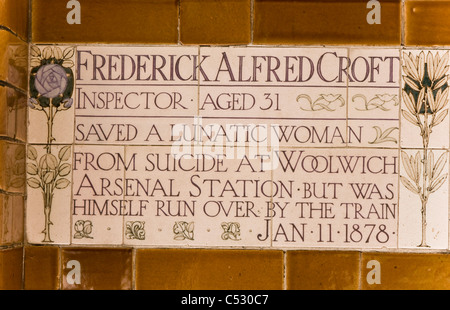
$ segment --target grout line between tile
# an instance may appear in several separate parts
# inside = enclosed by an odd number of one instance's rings
[[[23,90],[23,89],[16,86],[6,81],[2,80],[0,80],[0,87],[5,87],[14,89],[14,90],[23,94],[26,95],[28,94],[26,90]]]
[[[27,41],[30,45],[31,44],[32,34],[32,2],[34,1],[30,0],[28,2],[29,11],[28,12],[28,24],[27,22],[28,36]]]
[[[400,24],[401,30],[400,28],[401,42],[401,46],[404,46],[405,44],[405,19],[406,15],[405,0],[403,0],[401,1],[400,14]]]
[[[283,253],[283,290],[287,290],[288,289],[287,286],[287,250],[284,250]]]
[[[136,290],[136,269],[137,271],[136,264],[136,248],[132,248],[131,250],[132,256],[132,267],[131,265],[132,271],[132,281],[131,286],[132,284],[131,290]]]
[[[250,3],[250,45],[253,45],[254,37],[254,14],[255,0],[251,0]]]
[[[28,43],[27,39],[22,38],[21,36],[10,28],[6,26],[0,24],[0,31],[4,30],[5,31],[6,31],[10,33],[22,41],[26,43]]]
[[[400,236],[399,232],[400,230],[400,193],[401,183],[400,179],[401,163],[401,148],[402,128],[401,113],[402,99],[401,95],[402,83],[402,58],[401,49],[399,49],[399,57],[400,63],[398,71],[399,83],[399,88],[398,92],[399,98],[398,110],[399,120],[399,131],[398,152],[397,150],[399,163],[398,169],[397,188],[397,211],[398,209],[397,216],[397,248],[399,248]]]
[[[362,252],[359,252],[359,273],[358,280],[359,278],[358,286],[358,290],[361,290],[362,288],[362,280],[363,282],[362,277]]]
[[[182,45],[181,40],[181,5],[181,0],[177,0],[177,41],[178,41],[177,45]]]

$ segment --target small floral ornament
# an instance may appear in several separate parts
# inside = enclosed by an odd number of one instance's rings
[[[64,109],[69,109],[73,101],[72,97],[74,85],[74,76],[71,67],[75,66],[71,59],[74,55],[75,51],[73,47],[69,47],[62,51],[58,46],[52,47],[48,46],[41,51],[37,46],[31,46],[31,65],[33,66],[30,77],[30,96],[31,98],[30,107],[39,109],[38,104],[42,109],[51,105],[58,108],[62,103]]]
[[[180,221],[175,223],[173,227],[173,233],[175,234],[174,239],[177,240],[186,240],[184,239],[194,240],[194,222],[190,222]]]
[[[391,104],[394,106],[398,106],[399,102],[397,95],[387,94],[377,94],[372,98],[368,100],[365,95],[361,94],[357,94],[352,97],[352,101],[355,102],[357,98],[361,98],[364,104],[364,107],[362,108],[355,107],[356,110],[363,111],[370,111],[375,109],[379,109],[383,111],[390,111],[390,108],[386,107],[387,104]]]
[[[74,224],[74,228],[76,232],[74,235],[75,240],[76,239],[80,239],[85,238],[93,239],[94,238],[89,235],[92,233],[92,228],[93,226],[91,221],[89,220],[79,220]]]
[[[240,224],[236,222],[222,222],[221,224],[222,228],[224,231],[222,234],[221,238],[224,240],[231,240],[236,241],[241,240],[240,237]]]
[[[345,101],[343,97],[339,94],[321,94],[314,102],[309,95],[305,94],[301,94],[297,96],[296,101],[301,104],[300,109],[307,111],[319,111],[323,110],[330,111],[335,111],[339,107],[345,106]]]
[[[144,227],[145,223],[144,221],[130,221],[126,222],[126,230],[125,234],[127,239],[145,240],[145,231]]]

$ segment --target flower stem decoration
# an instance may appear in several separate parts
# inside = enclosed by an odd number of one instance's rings
[[[29,88],[30,96],[28,105],[33,110],[40,111],[45,114],[47,122],[47,136],[45,148],[47,152],[39,159],[35,147],[29,146],[27,156],[30,161],[27,165],[27,173],[32,176],[26,181],[31,188],[41,189],[43,196],[44,204],[45,226],[43,231],[44,235],[44,242],[53,242],[50,235],[50,226],[52,223],[50,217],[54,192],[55,189],[61,189],[65,188],[70,184],[69,179],[63,178],[71,172],[71,165],[63,162],[70,160],[70,146],[66,146],[61,148],[57,156],[53,155],[51,150],[52,144],[55,140],[53,136],[53,125],[57,113],[67,110],[72,106],[73,102],[72,96],[74,87],[74,76],[71,68],[74,64],[71,58],[74,56],[75,50],[72,46],[63,50],[56,46],[47,46],[42,50],[36,46],[31,46],[31,67]]]
[[[403,53],[403,68],[405,85],[402,90],[402,99],[406,108],[401,111],[404,118],[411,123],[419,128],[423,147],[422,158],[419,151],[413,156],[408,156],[405,151],[401,151],[402,162],[408,177],[400,176],[400,180],[406,188],[420,197],[422,218],[422,240],[419,247],[429,247],[426,236],[427,218],[427,205],[430,195],[438,190],[444,183],[449,173],[443,173],[447,162],[447,155],[445,151],[435,162],[435,156],[429,148],[430,137],[434,128],[446,119],[448,112],[448,96],[449,92],[448,83],[448,63],[449,55],[447,51],[441,58],[437,52],[434,57],[430,51],[426,54],[422,51],[416,58],[410,53]]]

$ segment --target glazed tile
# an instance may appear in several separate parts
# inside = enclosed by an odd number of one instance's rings
[[[251,0],[206,1],[194,0],[182,0],[180,3],[180,41],[184,44],[246,44],[250,43],[251,35]]]
[[[420,231],[415,218],[409,218],[402,209],[414,199],[405,193],[403,152],[422,152],[423,140],[406,123],[404,110],[410,108],[401,91],[410,81],[400,75],[413,69],[404,55],[420,56],[420,51],[390,48],[334,47],[295,48],[291,47],[107,46],[38,46],[31,47],[31,65],[36,73],[39,69],[36,59],[71,58],[65,64],[73,69],[74,89],[64,100],[73,103],[53,119],[55,125],[51,128],[45,120],[47,109],[35,91],[30,102],[30,142],[36,143],[36,157],[45,155],[45,145],[50,143],[55,159],[59,150],[72,145],[73,180],[64,190],[71,199],[60,212],[57,244],[196,247],[328,248],[410,248]],[[436,166],[449,170],[439,157],[448,146],[448,122],[442,122],[434,127],[427,150],[433,150]],[[432,223],[445,217],[430,212],[431,248],[447,248],[448,230],[443,223]],[[174,156],[184,154],[213,155],[215,168],[206,170],[212,159],[184,157],[179,162]],[[448,183],[443,179],[434,179],[443,187],[430,197],[429,204],[436,204]],[[31,213],[37,227],[43,226],[42,208],[35,208]],[[43,238],[37,231],[28,233],[32,242],[41,243]],[[442,104],[445,84],[431,99]],[[444,70],[436,57],[429,56],[429,62],[436,61],[436,72]],[[430,50],[430,55],[439,54],[439,59],[446,59],[445,52]],[[40,193],[30,189],[32,196]]]
[[[133,162],[133,168],[126,171],[125,201],[130,201],[129,216],[125,216],[125,244],[172,246],[222,246],[233,247],[270,245],[270,239],[262,239],[260,235],[267,229],[263,219],[266,207],[271,199],[270,164],[264,168],[259,157],[254,158],[255,153],[247,149],[233,157],[225,152],[204,152],[200,153],[180,152],[174,148],[162,147],[142,147],[126,147],[126,162]],[[221,175],[225,176],[227,181],[219,177]]]
[[[23,242],[24,230],[24,197],[17,195],[10,195],[0,194],[1,200],[1,216],[2,230],[0,234],[1,245],[8,245],[15,244]]]
[[[249,290],[280,290],[283,286],[283,252],[270,250],[265,251],[251,250],[215,250],[193,249],[139,249],[136,253],[136,289],[141,290],[168,290],[201,290],[206,289],[221,290],[226,289]]]
[[[25,142],[26,138],[26,133],[27,127],[23,124],[26,124],[27,110],[27,97],[26,92],[16,88],[5,86],[0,86],[0,135],[6,137],[11,138]]]
[[[285,190],[274,191],[272,203],[276,204],[281,209],[273,218],[273,241],[272,246],[292,248],[305,247],[374,248],[395,248],[397,244],[398,199],[397,195],[398,169],[398,150],[352,149],[280,149],[276,154],[279,161],[278,167],[274,170],[273,179],[274,184],[284,184]]]
[[[252,147],[270,155],[272,149],[276,149],[280,147],[330,147],[330,148],[346,146],[348,138],[345,117],[336,119],[320,118],[316,119],[297,117],[276,118],[266,117],[217,117],[201,116],[194,123],[195,127],[191,128],[187,127],[184,128],[184,134],[179,136],[184,139],[176,143],[185,144],[191,144],[189,137],[194,138],[193,129],[198,127],[201,131],[197,136],[197,141],[201,141],[208,147],[217,146],[231,151],[236,147]]]
[[[389,120],[396,121],[399,127],[400,101],[400,96],[398,84],[397,86],[392,88],[384,88],[375,86],[373,87],[350,87],[348,91],[348,116],[349,120],[364,120],[376,122],[382,120]]]
[[[0,86],[0,100],[1,110],[0,127],[1,129],[0,134],[3,136],[14,138],[16,129],[16,110],[18,106],[19,96],[26,102],[26,95],[22,94],[14,89],[9,87]]]
[[[404,248],[429,249],[448,249],[448,244],[448,155],[448,151],[428,150],[426,158],[423,150],[401,150],[401,157],[400,183],[399,194],[399,247]],[[427,197],[426,203],[422,203],[422,195]],[[425,174],[425,169],[432,173]],[[424,180],[428,186],[424,186]],[[421,212],[425,208],[425,213]],[[426,166],[422,165],[425,161]]]
[[[399,138],[400,134],[399,127],[399,121],[394,119],[371,119],[359,118],[348,121],[348,134],[349,140],[348,145],[351,147],[390,148],[398,148],[399,144]],[[370,121],[373,124],[369,124]]]
[[[360,252],[332,251],[288,251],[286,255],[286,267],[287,289],[290,290],[357,290],[359,287],[359,278],[360,256]]]
[[[7,30],[0,29],[0,44],[2,48],[0,52],[0,79],[24,90],[28,89],[27,88],[28,48],[28,44],[15,36]]]
[[[56,290],[60,288],[60,249],[57,247],[45,246],[26,246],[24,249],[24,290]]]
[[[120,47],[121,54],[112,54],[107,47],[77,47],[78,52],[79,66],[77,73],[76,107],[75,141],[87,144],[109,144],[170,145],[173,141],[171,133],[176,124],[191,124],[193,117],[197,114],[198,96],[198,71],[196,67],[198,62],[198,48],[187,48],[182,50],[174,47]],[[94,70],[94,65],[99,61],[104,64],[108,62],[109,66],[102,65],[103,70]],[[124,117],[128,120],[125,125],[121,122]],[[129,70],[130,66],[137,69]],[[129,90],[124,92],[124,86]],[[97,122],[100,117],[103,122]]]
[[[22,289],[22,279],[23,257],[23,247],[16,247],[14,248],[0,249],[0,289],[5,290],[18,290]]]
[[[28,15],[29,7],[29,0],[5,0],[0,3],[0,25],[5,26],[24,40],[27,40],[28,36],[28,31],[29,19]]]
[[[30,88],[29,92],[30,96],[28,103],[28,142],[33,143],[73,143],[73,135],[74,111],[73,104],[76,99],[74,92],[75,80],[75,54],[76,50],[74,46],[56,46],[32,45],[30,48]]]
[[[380,23],[369,24],[367,20],[373,20],[371,12],[377,9],[377,5],[373,6],[362,0],[341,1],[327,0],[316,1],[306,0],[293,0],[280,2],[272,0],[256,0],[254,10],[254,43],[261,44],[354,44],[381,45],[400,45],[400,20],[401,6],[399,0],[383,1],[380,7]]]
[[[449,280],[448,254],[442,254],[393,253],[362,253],[361,262],[361,289],[366,290],[447,290],[450,286]]]
[[[23,194],[25,190],[25,146],[23,143],[19,143],[2,140],[0,140],[0,156],[2,156],[2,165],[3,167],[0,174],[0,188],[4,191],[19,194]]]
[[[132,253],[131,249],[121,248],[61,248],[61,257],[62,289],[67,290],[128,290],[132,289]]]
[[[348,68],[349,61],[347,48],[306,48],[272,47],[268,49],[261,46],[253,47],[200,47],[201,68],[200,73],[200,86],[211,86],[215,85],[229,87],[233,85],[241,87],[247,85],[258,86],[262,85],[283,87],[287,85],[302,86],[339,86],[344,88],[347,84]]]
[[[422,45],[423,46],[429,46],[450,45],[450,32],[447,30],[449,21],[446,17],[450,11],[450,2],[443,0],[430,1],[418,0],[405,0],[405,45],[410,46]]]
[[[124,185],[125,169],[133,169],[133,162],[125,160],[124,146],[109,146],[106,150],[103,146],[75,145],[73,157],[73,185],[72,189],[73,203],[70,215],[71,219],[71,243],[76,244],[123,244],[123,217],[130,203],[124,199]]]
[[[27,198],[26,215],[27,239],[29,243],[60,244],[66,244],[70,243],[70,225],[72,181],[72,158],[73,147],[70,145],[52,145],[48,146],[40,145],[27,145]]]
[[[402,116],[401,123],[402,140],[401,145],[404,148],[410,147],[415,148],[423,147],[436,148],[448,148],[449,144],[448,92],[448,51],[440,50],[402,50],[402,70],[401,111]],[[420,100],[425,100],[427,108],[426,110],[424,104],[420,105]],[[426,131],[420,128],[428,128]]]
[[[77,6],[73,4],[67,8],[68,1],[64,0],[53,0],[52,5],[48,5],[48,1],[40,0],[33,0],[31,17],[33,21],[31,29],[32,33],[31,39],[33,43],[132,43],[177,44],[178,6],[176,0],[155,1],[151,0],[137,1],[110,1],[106,2],[97,0],[82,3],[77,1],[80,12],[77,17]],[[55,19],[48,16],[59,16],[62,18]],[[116,24],[120,19],[120,27]],[[107,11],[107,18],[103,17]]]
[[[360,87],[365,86],[368,88],[386,88],[386,89],[398,87],[400,82],[398,74],[400,67],[400,54],[399,49],[385,48],[367,48],[349,47],[349,55],[350,63],[347,71],[349,75],[349,87]]]

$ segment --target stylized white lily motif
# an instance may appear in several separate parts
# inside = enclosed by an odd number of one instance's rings
[[[410,191],[418,195],[421,202],[422,224],[422,240],[419,247],[430,247],[427,243],[427,206],[430,195],[438,190],[445,182],[448,175],[443,168],[447,162],[447,152],[442,153],[435,163],[434,154],[429,148],[430,137],[434,127],[438,126],[448,116],[448,68],[449,53],[447,51],[441,58],[438,51],[434,56],[430,51],[426,55],[422,50],[416,58],[411,53],[403,53],[403,72],[407,75],[403,76],[405,84],[402,90],[403,108],[401,112],[405,120],[418,127],[422,139],[423,151],[421,155],[419,151],[413,156],[409,156],[405,151],[401,151],[402,163],[407,176],[400,176],[401,183]]]

